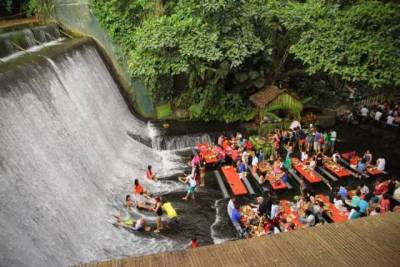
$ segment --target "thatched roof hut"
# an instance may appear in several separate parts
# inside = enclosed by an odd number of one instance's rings
[[[301,101],[296,97],[289,93],[288,89],[280,89],[274,85],[269,85],[264,88],[256,93],[250,96],[250,100],[254,105],[260,109],[261,113],[270,112],[275,110],[282,109],[286,110],[296,118],[298,119],[300,118],[300,114],[303,108]]]

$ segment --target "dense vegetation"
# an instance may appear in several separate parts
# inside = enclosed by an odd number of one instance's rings
[[[54,9],[54,0],[2,0],[0,3],[0,19],[12,19],[23,18],[35,15],[40,19],[45,20],[52,16]]]

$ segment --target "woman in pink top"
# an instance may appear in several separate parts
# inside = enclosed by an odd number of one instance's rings
[[[195,155],[192,159],[191,164],[192,168],[194,168],[200,165],[200,157],[199,155]]]

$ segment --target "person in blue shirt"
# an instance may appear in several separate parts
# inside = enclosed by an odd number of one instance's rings
[[[236,205],[235,204],[231,211],[231,219],[233,224],[236,225],[234,224],[239,224],[240,222],[240,218],[241,216],[239,211]]]
[[[239,160],[237,167],[237,172],[238,172],[241,179],[246,178],[247,167],[245,163],[241,160]]]
[[[240,222],[241,217],[239,209],[237,204],[234,204],[234,206],[231,211],[230,219],[231,219],[233,225],[238,232],[241,237],[246,237],[246,231],[241,227]]]
[[[348,196],[348,192],[345,186],[341,185],[338,192],[338,196],[339,194],[342,200],[346,200]]]
[[[358,206],[352,209],[351,210],[348,216],[348,219],[351,220],[357,219],[361,217],[360,209]]]
[[[359,161],[357,167],[358,172],[363,173],[365,172],[366,168],[366,162],[364,158],[363,160]]]
[[[360,199],[361,194],[360,190],[357,190],[355,195],[352,197],[351,202],[351,206],[355,207],[358,206],[359,202],[360,202],[361,198]]]
[[[258,157],[258,161],[261,162],[263,162],[265,158],[265,157],[264,153],[262,149],[260,149],[257,156]]]
[[[232,211],[234,208],[235,202],[236,200],[233,196],[229,201],[227,206],[227,210],[229,217],[231,217]]]
[[[359,213],[360,212],[362,216],[366,216],[367,215],[367,211],[369,207],[369,206],[368,202],[363,199],[361,199],[358,204],[359,209]]]
[[[317,131],[316,130],[314,137],[314,151],[315,153],[319,153],[321,148],[321,143],[320,143],[322,136],[321,138],[321,133]]]

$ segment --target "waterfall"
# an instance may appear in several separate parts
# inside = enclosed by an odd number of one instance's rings
[[[133,178],[143,179],[147,164],[155,166],[155,171],[165,176],[180,171],[182,167],[176,155],[169,151],[157,151],[139,142],[129,134],[147,141],[149,137],[146,123],[132,116],[116,84],[95,47],[90,44],[85,44],[60,55],[54,55],[42,60],[27,63],[0,73],[0,215],[0,266],[64,266],[82,262],[175,249],[183,247],[183,243],[163,237],[140,236],[118,229],[111,225],[112,214],[121,210],[124,195],[130,192]],[[152,186],[152,191],[181,190],[182,186],[169,181],[167,188],[160,182]]]
[[[45,43],[59,39],[61,35],[57,25],[55,24],[49,24],[51,25],[33,27],[17,31],[8,32],[0,34],[0,58],[4,58],[16,52],[16,51],[27,50],[38,45],[45,44]]]
[[[202,143],[213,143],[213,137],[207,133],[202,134],[193,134],[181,136],[156,136],[152,138],[152,147],[158,150],[176,150],[192,148],[197,144]]]
[[[147,129],[149,136],[149,140],[145,143],[151,143],[151,147],[157,150],[178,150],[191,148],[200,143],[213,143],[213,140],[217,137],[218,133],[190,133],[190,129],[183,135],[169,135],[164,132],[156,127],[160,126],[157,126],[150,122],[149,121],[147,124]]]

